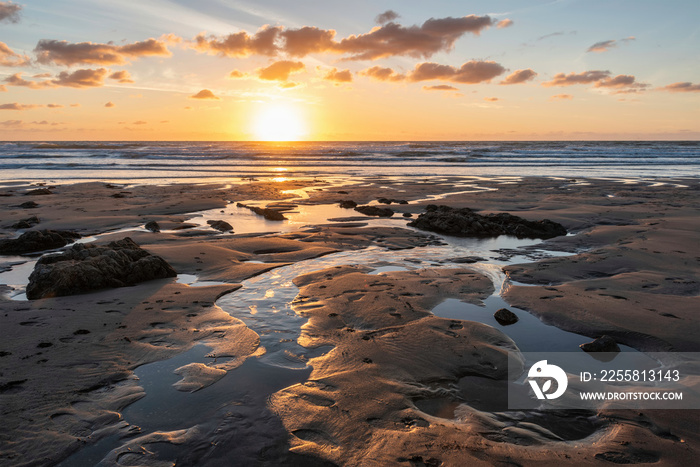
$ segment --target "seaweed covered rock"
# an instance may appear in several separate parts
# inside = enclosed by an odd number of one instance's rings
[[[60,248],[72,242],[76,239],[81,238],[79,234],[71,231],[53,230],[32,230],[24,233],[16,239],[10,239],[0,240],[0,254],[9,255],[18,255]]]
[[[493,237],[501,235],[510,235],[519,238],[533,238],[546,239],[562,235],[566,235],[567,231],[562,225],[547,219],[536,221],[531,221],[506,213],[481,215],[468,208],[454,208],[447,206],[428,205],[425,212],[420,214],[418,218],[407,224],[420,229],[454,236],[473,237]]]
[[[121,240],[111,242],[107,245],[76,244],[57,255],[48,255],[40,258],[30,276],[26,291],[27,299],[35,299],[78,294],[105,288],[123,287],[154,279],[173,277],[177,275],[175,271],[165,260],[142,249],[132,239],[127,237]]]

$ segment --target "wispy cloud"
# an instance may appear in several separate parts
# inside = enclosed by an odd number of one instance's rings
[[[0,4],[0,22],[6,22],[15,23],[19,22],[20,18],[20,13],[23,7],[10,1],[2,1]]]
[[[150,56],[170,56],[171,52],[167,48],[165,41],[151,38],[145,41],[137,42],[120,46],[110,44],[94,43],[90,42],[72,43],[65,41],[43,39],[39,41],[35,49],[38,62],[44,64],[54,64],[68,66],[79,64],[106,65],[121,65],[127,63],[131,59]]]
[[[400,17],[400,15],[394,11],[392,10],[388,10],[380,14],[375,17],[375,21],[376,23],[381,25],[394,20]]]
[[[348,70],[337,70],[337,68],[332,68],[334,69],[328,71],[323,77],[323,79],[334,82],[339,83],[347,83],[352,82],[352,73]]]
[[[697,84],[689,82],[676,82],[657,89],[661,90],[676,93],[691,92],[700,92],[700,84]]]
[[[587,49],[587,52],[593,52],[600,53],[609,51],[612,48],[617,47],[619,43],[624,43],[635,40],[637,39],[633,36],[628,37],[620,40],[609,40],[598,42],[593,45]]]
[[[552,80],[541,84],[545,87],[560,87],[591,84],[596,88],[610,89],[614,94],[627,93],[632,93],[642,91],[650,86],[645,83],[639,83],[633,75],[623,75],[611,76],[610,71],[604,70],[592,70],[579,73],[571,73],[567,74],[561,73],[556,74]]]
[[[26,55],[21,55],[16,53],[8,46],[4,42],[0,42],[0,66],[13,67],[26,66],[31,63],[30,58]]]
[[[503,85],[507,85],[520,84],[531,80],[535,78],[537,74],[534,70],[530,69],[520,69],[522,70],[517,70],[509,75],[503,80],[499,84]]]

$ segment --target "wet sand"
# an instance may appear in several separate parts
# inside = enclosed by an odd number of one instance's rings
[[[198,343],[206,344],[211,359],[178,367],[176,389],[186,392],[217,385],[268,352],[261,334],[217,305],[218,297],[235,297],[241,282],[279,267],[329,255],[372,247],[397,253],[439,243],[429,234],[406,228],[401,213],[419,214],[428,202],[488,212],[509,212],[530,219],[546,218],[562,223],[572,235],[545,241],[546,249],[573,253],[504,267],[511,281],[502,295],[508,303],[562,329],[594,338],[606,334],[640,351],[700,351],[698,304],[700,285],[700,182],[694,179],[667,183],[503,177],[487,179],[387,179],[254,181],[228,185],[195,184],[132,186],[91,183],[50,187],[51,195],[24,196],[31,186],[19,184],[2,190],[0,238],[12,238],[17,232],[7,226],[35,214],[42,221],[34,228],[67,229],[98,236],[100,243],[129,236],[146,250],[167,260],[180,275],[196,276],[197,288],[170,278],[77,296],[27,301],[10,300],[11,290],[0,300],[2,417],[0,463],[8,465],[54,464],[104,439],[118,439],[117,447],[105,453],[105,465],[166,465],[176,457],[179,465],[215,465],[235,453],[242,463],[317,465],[543,465],[657,462],[662,465],[688,464],[698,454],[698,411],[607,411],[543,416],[495,411],[499,401],[477,401],[473,394],[497,393],[504,378],[503,360],[516,344],[497,327],[434,316],[429,311],[448,297],[480,305],[493,291],[492,279],[466,264],[372,274],[367,264],[344,265],[306,273],[293,280],[299,292],[290,307],[305,323],[297,340],[300,347],[325,350],[309,359],[310,375],[297,384],[275,389],[263,416],[239,410],[232,416],[168,431],[145,431],[121,416],[126,407],[146,395],[133,370],[187,352]],[[405,200],[410,204],[390,204],[398,214],[380,224],[348,209],[346,223],[321,222],[318,226],[260,223],[266,236],[236,227],[227,235],[206,227],[186,228],[194,212],[207,210],[211,218],[237,201],[284,200],[303,188],[307,196],[293,202],[317,205],[352,199],[362,205],[381,197]],[[237,438],[246,419],[261,424],[254,440]],[[161,224],[161,233],[146,232],[142,225],[153,220]],[[0,265],[10,269],[17,258],[0,257]],[[32,210],[16,207],[30,199],[40,205]]]

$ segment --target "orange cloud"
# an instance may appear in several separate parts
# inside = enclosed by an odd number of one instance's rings
[[[30,60],[28,56],[24,55],[20,55],[16,53],[8,46],[4,42],[0,42],[0,66],[14,67],[15,66],[25,66],[30,64]]]
[[[55,87],[50,81],[31,81],[27,80],[22,77],[22,73],[16,73],[4,79],[3,82],[10,86],[27,87],[31,89],[43,89],[49,87]]]
[[[502,85],[510,85],[523,83],[530,80],[534,79],[538,74],[531,69],[521,69],[523,70],[518,70],[507,76],[504,80],[499,83]]]
[[[487,102],[494,102],[499,101],[499,98],[495,97],[485,97],[483,100]]]
[[[624,93],[637,92],[646,88],[650,85],[636,82],[636,78],[631,75],[618,75],[616,76],[607,78],[600,80],[594,84],[594,87],[601,88],[611,88],[616,89],[616,93]]]
[[[204,89],[189,97],[192,99],[198,99],[207,100],[205,99],[214,100],[220,100],[220,98],[214,94],[211,90],[207,89]]]
[[[109,75],[110,80],[111,79],[116,80],[120,83],[134,83],[129,72],[125,70],[121,70],[113,73]]]
[[[5,2],[0,2],[0,22],[5,21],[13,23],[19,22],[20,18],[20,11],[22,10],[22,6],[9,1]]]
[[[541,84],[545,87],[564,86],[568,86],[582,84],[591,84],[609,77],[611,72],[607,71],[594,70],[592,71],[587,71],[580,73],[571,73],[567,75],[560,73],[556,74],[552,80]]]
[[[17,110],[15,111],[27,110],[42,107],[44,105],[26,104],[13,103],[9,103],[7,104],[1,104],[0,106],[0,110]]]
[[[665,86],[658,89],[661,90],[677,93],[680,92],[700,92],[700,84],[696,84],[689,82],[677,82]]]
[[[221,39],[218,39],[214,36],[207,37],[203,34],[198,35],[191,46],[194,50],[212,55],[217,55],[229,57],[246,57],[252,55],[263,55],[272,56],[278,54],[278,46],[275,44],[282,27],[271,27],[267,25],[257,31],[253,36],[244,31],[228,35]]]
[[[104,80],[109,70],[102,68],[98,69],[80,69],[70,73],[66,71],[59,73],[55,79],[51,80],[51,83],[60,86],[77,88],[96,87],[104,86]]]
[[[428,91],[459,91],[459,89],[455,87],[448,85],[435,85],[431,86],[423,86],[423,90]]]
[[[302,57],[312,53],[334,52],[337,46],[333,39],[336,33],[334,30],[325,30],[314,27],[305,27],[298,29],[292,29],[286,30],[280,33],[281,38],[284,39],[284,52],[296,57]]]
[[[414,82],[430,80],[440,80],[458,83],[473,84],[490,81],[493,78],[505,72],[505,68],[496,62],[490,61],[470,61],[465,63],[459,68],[448,65],[443,65],[430,62],[426,62],[417,64],[414,69],[408,76],[408,80]]]
[[[334,81],[339,83],[346,82],[352,82],[352,74],[349,70],[345,70],[339,71],[335,68],[331,69],[324,77],[325,80]]]
[[[247,76],[246,73],[244,73],[238,70],[234,70],[229,73],[228,77],[232,79],[243,78]]]
[[[258,77],[263,80],[278,81],[287,81],[292,73],[296,73],[305,69],[304,63],[285,60],[275,62],[269,66],[258,70]]]
[[[375,17],[375,22],[378,24],[383,24],[392,21],[396,19],[400,16],[399,14],[392,10],[388,10],[380,14]]]
[[[561,100],[571,100],[573,99],[573,95],[567,94],[557,94],[559,95],[554,95],[550,97],[551,102],[552,101]]]
[[[87,42],[73,43],[62,41],[42,39],[38,43],[35,49],[38,62],[44,64],[53,64],[69,66],[77,64],[118,65],[124,64],[130,59],[148,56],[170,56],[171,52],[167,48],[165,42],[151,38],[145,41],[119,46],[111,44],[104,44]]]
[[[403,81],[406,79],[405,75],[396,72],[390,68],[377,66],[373,66],[360,72],[361,75],[369,77],[375,80],[382,81],[389,81],[394,82]]]
[[[496,25],[496,27],[500,29],[509,27],[513,25],[514,24],[512,20],[508,19],[506,19],[499,21]]]
[[[623,42],[622,43],[631,41],[637,39],[633,36],[631,36],[626,38],[619,41],[616,40],[609,40],[598,42],[593,45],[587,49],[587,52],[593,52],[600,53],[608,51],[610,48],[617,47],[618,42]]]
[[[48,106],[46,107],[51,108],[62,108],[65,106],[63,105],[50,103],[46,105]]]
[[[116,106],[113,102],[109,101],[111,102],[108,102],[103,106],[107,108],[112,108]]]
[[[0,85],[0,92],[7,92],[7,89],[5,85]]]

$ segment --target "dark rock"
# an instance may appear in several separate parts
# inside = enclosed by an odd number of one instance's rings
[[[357,203],[352,200],[342,200],[340,201],[339,202],[339,206],[342,208],[347,209],[351,209],[357,207]]]
[[[160,232],[160,228],[158,223],[155,221],[150,221],[145,224],[144,228],[152,232],[156,233]]]
[[[446,206],[427,205],[425,213],[420,214],[418,218],[408,224],[419,229],[457,236],[472,237],[493,237],[501,235],[510,235],[519,238],[538,238],[545,239],[567,234],[567,230],[561,225],[547,219],[539,221],[531,221],[506,213],[493,214],[484,216],[476,213],[468,208],[454,208]]]
[[[32,230],[22,234],[21,236],[15,239],[10,239],[0,240],[0,254],[23,254],[59,248],[61,248],[81,236],[75,232],[67,231],[41,230]]]
[[[233,230],[233,226],[227,222],[222,220],[208,220],[207,223],[208,224],[213,228],[222,232],[232,231]]]
[[[464,257],[460,257],[450,258],[449,261],[456,263],[472,264],[481,261],[485,261],[485,259],[481,257],[477,256],[466,256]]]
[[[410,213],[403,213],[403,217],[408,218],[410,218],[414,216]]]
[[[376,206],[366,205],[362,206],[358,206],[354,208],[357,211],[368,216],[389,217],[393,216],[394,213],[395,212],[388,208],[380,208]]]
[[[132,193],[130,192],[119,192],[111,195],[110,196],[114,198],[126,198],[127,196],[125,195],[130,194]]]
[[[518,322],[518,317],[512,312],[506,308],[502,308],[494,313],[494,317],[497,321],[497,322],[503,326],[510,325]]]
[[[14,194],[12,193],[2,192],[4,193],[0,193],[0,197],[7,197],[14,196]]]
[[[279,221],[287,219],[282,213],[276,210],[272,209],[246,205],[241,203],[237,203],[237,206],[242,207],[249,209],[257,214],[262,216],[268,220]]]
[[[35,299],[78,294],[100,289],[130,286],[148,280],[177,276],[175,271],[165,260],[142,249],[129,237],[111,242],[107,245],[77,244],[66,250],[62,254],[44,256],[39,259],[30,277],[26,290],[27,299]]]
[[[348,194],[348,192],[346,191],[341,190],[336,192],[339,194]]]
[[[604,335],[591,342],[585,343],[580,345],[581,349],[587,352],[620,352],[620,349],[615,340],[611,337],[607,335]]]
[[[376,200],[380,203],[385,204],[391,204],[391,200],[386,198],[379,198]]]
[[[27,209],[31,209],[36,208],[40,205],[33,201],[29,201],[19,205],[20,208]]]
[[[393,204],[391,203],[400,204],[407,204],[409,203],[405,200],[394,199],[384,198],[383,197],[377,199],[378,202],[384,204]]]
[[[30,228],[39,223],[40,223],[40,221],[37,216],[33,216],[26,219],[21,220],[11,226],[11,228],[16,229],[26,229]]]
[[[25,195],[31,195],[29,196],[36,195],[50,195],[54,193],[47,188],[40,188],[32,190],[31,190],[25,193]]]

